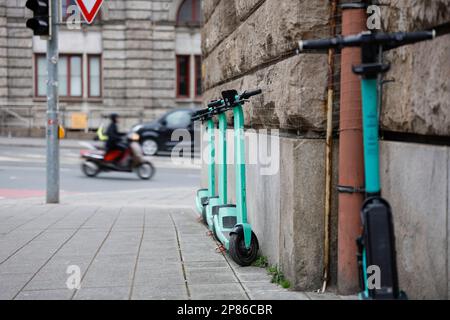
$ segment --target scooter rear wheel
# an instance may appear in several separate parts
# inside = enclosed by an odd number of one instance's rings
[[[229,252],[231,257],[235,262],[241,266],[250,266],[257,258],[258,253],[259,249],[259,244],[256,236],[252,231],[250,248],[248,249],[246,248],[245,243],[243,229],[237,233],[230,234],[229,247]]]
[[[88,177],[93,178],[97,176],[100,172],[100,169],[98,165],[92,161],[84,161],[82,165],[82,172]]]
[[[141,178],[143,180],[149,180],[153,177],[155,173],[155,169],[151,163],[149,162],[143,162],[137,169],[137,173],[140,179]]]

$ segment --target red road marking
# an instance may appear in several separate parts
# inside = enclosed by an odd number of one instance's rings
[[[29,190],[9,189],[0,189],[0,197],[1,197],[9,199],[28,198],[33,197],[40,197],[45,195],[45,191],[41,190]]]

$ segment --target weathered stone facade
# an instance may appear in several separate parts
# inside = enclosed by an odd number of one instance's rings
[[[297,290],[316,290],[322,285],[323,265],[323,233],[324,227],[323,212],[325,175],[324,164],[326,116],[325,112],[328,72],[327,57],[322,55],[310,56],[298,56],[294,55],[297,40],[314,35],[324,36],[329,34],[328,22],[330,17],[328,1],[321,0],[312,5],[310,1],[287,0],[283,1],[270,0],[256,1],[210,1],[204,1],[204,14],[205,24],[202,36],[202,45],[205,69],[205,101],[220,96],[220,90],[234,88],[238,90],[261,88],[264,94],[254,98],[245,108],[246,126],[254,128],[281,129],[280,155],[271,155],[280,161],[280,171],[274,176],[261,176],[259,165],[247,165],[249,217],[259,238],[263,254],[268,256],[272,264],[278,264]],[[233,200],[233,169],[229,168],[230,196]],[[336,254],[335,245],[336,233],[332,231],[332,256]],[[285,133],[295,135],[287,138]]]
[[[381,116],[383,129],[393,131],[427,135],[450,136],[450,34],[437,39],[432,42],[427,42],[401,48],[388,53],[386,57],[391,63],[392,70],[386,75],[386,79],[395,79],[395,83],[385,85],[384,105]],[[382,10],[382,20],[384,29],[388,31],[412,31],[426,29],[450,21],[450,0],[427,1],[423,0],[397,0],[395,1],[383,1],[390,4]]]
[[[296,56],[291,53],[298,40],[325,37],[329,35],[330,1],[224,0],[204,0],[203,50],[205,70],[205,101],[219,97],[221,90],[233,88],[239,90],[261,88],[265,92],[245,106],[246,126],[253,129],[281,129],[279,154],[280,170],[275,176],[260,176],[260,165],[247,165],[248,208],[250,220],[260,241],[262,254],[268,256],[271,264],[278,264],[297,290],[316,290],[322,285],[325,182],[325,112],[328,69],[326,55],[304,55]],[[401,286],[413,298],[448,298],[450,290],[448,262],[449,256],[449,192],[450,149],[445,146],[434,146],[431,138],[428,145],[412,144],[408,142],[383,142],[381,151],[383,194],[391,203],[394,213],[397,238],[398,261]],[[450,36],[443,36],[431,42],[404,47],[385,54],[387,59],[393,64],[385,79],[395,78],[396,82],[385,85],[381,122],[383,131],[450,137]],[[423,0],[385,0],[390,5],[382,8],[383,27],[389,31],[419,30],[450,21],[450,2],[446,0],[429,1]],[[331,225],[331,286],[336,282],[337,245],[337,169],[339,140],[335,138],[333,156],[333,193]],[[229,197],[234,198],[234,170],[230,166],[228,178],[230,182]],[[405,135],[415,140],[416,135]],[[337,116],[332,123],[340,121]]]
[[[194,44],[188,47],[182,47],[182,54],[200,55],[200,29],[196,27],[177,26],[176,20],[178,9],[183,1],[179,0],[108,0],[103,3],[101,19],[90,26],[82,26],[82,30],[69,30],[65,25],[60,27],[60,53],[87,53],[66,49],[72,41],[83,41],[74,39],[86,39],[93,35],[101,42],[95,44],[94,52],[102,55],[102,97],[95,99],[86,98],[74,100],[60,98],[63,121],[70,130],[70,116],[72,112],[86,112],[89,116],[89,126],[93,129],[99,125],[103,116],[113,111],[122,114],[126,120],[126,127],[141,121],[149,121],[163,113],[169,108],[180,107],[196,107],[200,105],[198,98],[186,99],[176,99],[176,52],[183,44],[176,39],[181,35],[191,39],[198,39],[198,45]],[[33,53],[45,53],[45,44],[35,36],[34,40],[31,33],[25,26],[26,17],[31,15],[25,7],[25,0],[6,1],[0,0],[0,95],[2,106],[11,108],[20,115],[30,120],[32,126],[44,127],[45,101],[34,96],[34,72]],[[8,126],[27,126],[13,117],[8,117]],[[90,54],[88,41],[84,41],[83,46]]]
[[[7,95],[7,74],[8,70],[6,56],[7,58],[7,29],[6,8],[4,5],[0,5],[0,99],[5,99]]]

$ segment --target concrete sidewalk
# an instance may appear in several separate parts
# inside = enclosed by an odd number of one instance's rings
[[[193,195],[192,190],[168,190],[161,193],[159,199],[149,201],[145,191],[134,191],[130,201],[120,204],[120,199],[126,199],[127,195],[112,194],[97,201],[98,196],[79,195],[65,198],[62,205],[42,205],[40,199],[23,200],[19,202],[11,200],[0,201],[0,299],[157,299],[212,299],[216,300],[235,299],[346,299],[330,294],[323,295],[287,291],[272,283],[265,270],[254,267],[242,268],[233,263],[229,257],[216,251],[217,245],[213,239],[207,236],[205,226],[197,221],[195,213],[189,204]],[[76,270],[80,271],[81,289],[68,289],[67,282],[77,277]],[[69,266],[75,267],[75,273],[67,274]]]

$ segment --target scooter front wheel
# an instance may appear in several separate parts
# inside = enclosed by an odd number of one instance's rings
[[[92,161],[84,161],[82,165],[82,171],[86,176],[91,178],[95,177],[100,173],[100,169],[98,165]]]
[[[143,162],[137,169],[137,173],[140,179],[141,178],[143,180],[149,180],[153,177],[155,173],[155,169],[151,163],[149,162]]]
[[[259,249],[259,244],[256,236],[252,231],[251,239],[251,243],[249,248],[247,249],[245,245],[244,234],[243,229],[238,232],[230,235],[229,244],[229,252],[231,257],[235,262],[241,266],[250,266],[257,258],[258,253]]]

